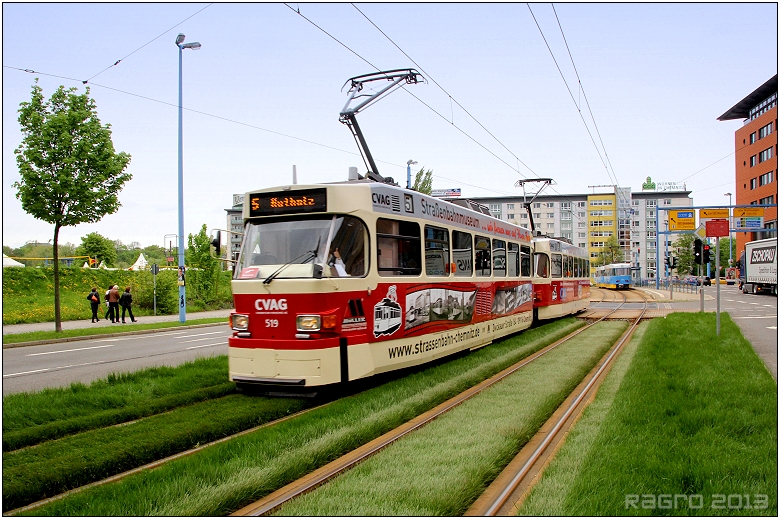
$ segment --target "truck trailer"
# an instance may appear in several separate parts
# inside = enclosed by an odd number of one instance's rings
[[[743,293],[769,293],[777,295],[777,238],[747,242],[745,248],[740,258],[740,287]]]

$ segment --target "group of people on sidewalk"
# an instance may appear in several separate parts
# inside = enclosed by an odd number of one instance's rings
[[[127,286],[124,292],[120,295],[119,288],[117,284],[107,290],[103,298],[107,306],[104,319],[111,319],[112,323],[120,323],[119,306],[122,306],[121,318],[121,322],[125,324],[125,317],[127,312],[132,322],[137,322],[132,311],[132,301],[131,288]],[[98,293],[96,287],[93,287],[91,292],[87,296],[87,300],[90,301],[92,312],[92,323],[99,322],[98,311],[100,304],[101,297]]]

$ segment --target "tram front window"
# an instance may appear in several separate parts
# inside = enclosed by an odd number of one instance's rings
[[[248,223],[245,229],[244,241],[235,274],[235,279],[266,278],[275,273],[272,279],[319,277],[320,267],[323,277],[364,276],[367,268],[367,231],[362,221],[351,216],[323,215],[300,218],[277,218]]]

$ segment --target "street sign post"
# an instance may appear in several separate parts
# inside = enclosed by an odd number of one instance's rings
[[[728,219],[714,219],[706,221],[706,237],[724,237],[729,235],[729,223]]]

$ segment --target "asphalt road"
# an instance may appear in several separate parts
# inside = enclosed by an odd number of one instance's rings
[[[153,366],[176,366],[203,356],[227,355],[228,349],[227,340],[232,331],[226,324],[220,323],[212,326],[161,331],[153,333],[100,338],[3,349],[3,395],[25,391],[37,391],[45,388],[67,386],[72,382],[89,383],[113,373],[130,372]]]

